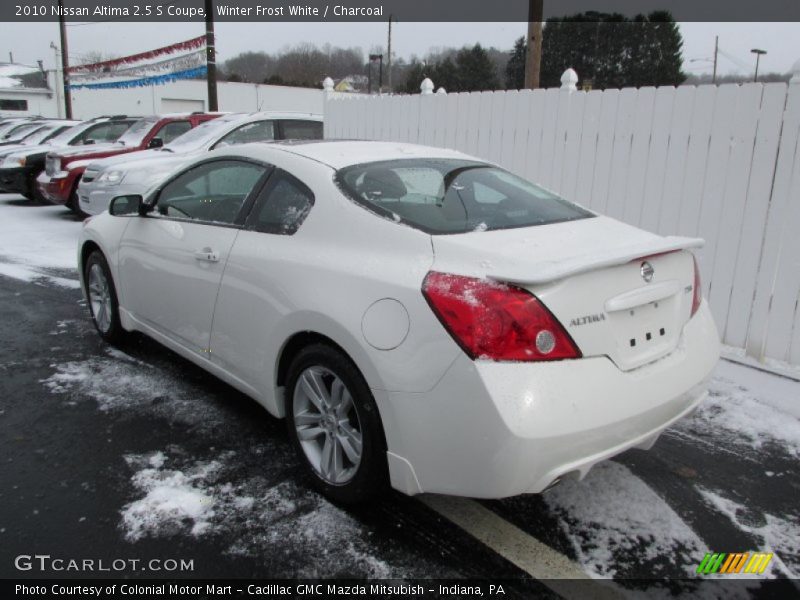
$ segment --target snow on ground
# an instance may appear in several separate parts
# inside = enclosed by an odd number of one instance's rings
[[[216,427],[224,418],[223,408],[214,396],[190,386],[177,374],[166,373],[115,349],[109,349],[107,358],[99,357],[53,364],[54,374],[40,382],[54,394],[66,395],[72,399],[90,398],[96,402],[99,409],[105,412],[135,411],[164,416],[171,420],[202,428]]]
[[[559,516],[562,529],[572,542],[579,562],[594,576],[607,578],[617,575],[616,566],[631,561],[635,564],[650,563],[656,564],[668,558],[672,565],[686,566],[686,575],[690,576],[704,555],[705,544],[671,508],[663,499],[624,466],[615,462],[604,462],[595,467],[583,481],[567,480],[544,494],[543,498],[552,511]]]
[[[336,574],[337,553],[343,551],[373,576],[390,576],[397,570],[371,555],[364,531],[356,521],[317,495],[286,481],[276,485],[258,477],[228,476],[236,463],[236,454],[219,452],[205,461],[172,447],[153,454],[127,456],[136,498],[121,510],[121,526],[129,540],[174,535],[211,536],[224,531],[232,540],[227,552],[257,557],[261,549],[287,540],[286,553],[301,552],[315,556],[315,561],[297,560],[293,564],[318,564],[318,570],[294,574],[307,577]],[[546,503],[557,516],[582,565],[594,576],[613,577],[628,556],[630,564],[668,556],[690,576],[708,547],[651,487],[617,462],[599,464],[583,482],[566,481],[543,496]],[[711,379],[710,397],[693,416],[677,424],[675,433],[742,451],[757,452],[766,445],[782,448],[790,457],[800,457],[800,383],[722,360]],[[67,405],[83,398],[93,398],[100,410],[108,412],[144,412],[201,428],[219,426],[226,417],[217,397],[180,378],[111,348],[106,356],[53,364],[53,374],[41,382],[53,393],[67,398]],[[19,198],[0,195],[0,274],[42,284],[77,288],[75,246],[81,225],[62,208],[9,204]],[[764,546],[799,557],[797,523],[765,513],[763,524],[743,520],[741,507],[719,490],[697,489],[711,509],[726,515],[737,528],[764,540]],[[51,335],[90,331],[88,319],[84,324],[66,321],[54,324]],[[779,564],[782,573],[796,575],[797,560],[791,565]],[[800,372],[783,364],[783,372]]]
[[[129,541],[136,541],[146,537],[162,538],[182,534],[198,538],[220,535],[231,542],[226,552],[231,555],[257,557],[274,553],[276,546],[284,548],[286,564],[298,572],[280,572],[285,577],[327,577],[346,574],[341,569],[347,568],[351,577],[354,564],[363,576],[381,578],[401,576],[401,571],[370,553],[369,532],[353,518],[318,495],[291,482],[269,483],[261,476],[243,477],[235,472],[237,456],[233,451],[220,451],[212,461],[201,461],[190,458],[176,445],[165,450],[145,455],[128,455],[125,460],[135,472],[130,480],[141,497],[122,508],[120,525]]]
[[[144,497],[125,506],[121,512],[123,526],[126,531],[126,538],[131,541],[136,541],[149,534],[158,533],[165,535],[182,527],[187,521],[191,523],[190,533],[196,536],[201,534],[211,526],[209,519],[214,517],[214,499],[194,484],[203,481],[220,468],[220,464],[216,462],[197,464],[188,474],[180,471],[162,469],[166,458],[161,451],[146,457],[145,465],[131,479],[137,489],[145,493]],[[124,458],[130,466],[142,462],[143,456],[129,455]]]
[[[794,568],[791,563],[787,565],[787,560],[791,560],[795,565],[800,564],[800,526],[797,522],[765,513],[763,523],[749,523],[746,517],[750,512],[746,507],[715,492],[702,488],[697,489],[709,505],[716,510],[727,516],[738,529],[753,534],[762,540],[758,551],[775,553],[773,560],[775,564],[769,566],[765,572],[765,576],[776,576],[778,571],[787,578],[796,579],[800,578],[800,572]]]
[[[602,577],[614,577],[620,564],[637,564],[657,558],[671,557],[672,564],[684,569],[687,577],[691,577],[708,547],[669,506],[661,497],[625,467],[615,462],[606,462],[596,466],[582,482],[566,481],[544,494],[545,502],[560,519],[562,528],[572,543],[579,561],[591,575]],[[718,446],[757,452],[765,444],[775,444],[793,457],[800,457],[800,382],[722,360],[716,368],[710,386],[710,396],[695,414],[676,424],[675,431]],[[800,564],[800,526],[792,520],[765,513],[763,525],[748,524],[741,516],[742,507],[717,492],[698,488],[699,492],[711,508],[727,516],[738,529],[762,538],[764,546],[758,549],[781,551],[789,564],[779,563],[778,570],[785,575],[797,578],[796,565]]]
[[[678,423],[675,427],[677,431],[737,446],[745,446],[757,450],[767,443],[777,443],[793,456],[800,457],[800,383],[723,360],[716,367],[709,391],[709,398],[702,404],[695,415]]]
[[[78,289],[79,285],[75,271],[77,262],[77,241],[82,224],[62,206],[9,205],[9,202],[21,202],[20,197],[13,195],[0,195],[0,275],[37,283],[48,282],[63,287]]]

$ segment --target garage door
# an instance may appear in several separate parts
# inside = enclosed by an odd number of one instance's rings
[[[183,99],[162,98],[161,103],[161,113],[186,112],[203,112],[205,109],[205,104],[203,100]]]

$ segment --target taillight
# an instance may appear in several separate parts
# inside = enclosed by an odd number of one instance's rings
[[[578,358],[582,356],[574,342],[558,321],[534,295],[520,288],[480,279],[429,271],[423,283],[422,292],[434,312],[452,337],[472,359],[486,359],[498,361],[542,361]]]
[[[702,291],[699,267],[696,258],[693,254],[694,271],[693,294],[691,316],[694,316],[700,306],[702,298]]]

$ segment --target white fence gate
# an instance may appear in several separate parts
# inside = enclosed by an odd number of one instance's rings
[[[706,294],[724,342],[742,348],[760,360],[766,356],[800,365],[800,146],[800,74],[791,83],[647,88],[582,92],[571,89],[534,90],[404,96],[329,96],[325,104],[325,137],[406,141],[461,150],[494,162],[590,208],[654,232],[704,237],[707,244],[698,254]]]

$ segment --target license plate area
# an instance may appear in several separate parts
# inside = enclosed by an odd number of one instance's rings
[[[675,296],[609,313],[609,320],[616,339],[617,352],[622,368],[633,368],[656,359],[670,352],[676,345],[678,338],[678,303]]]

